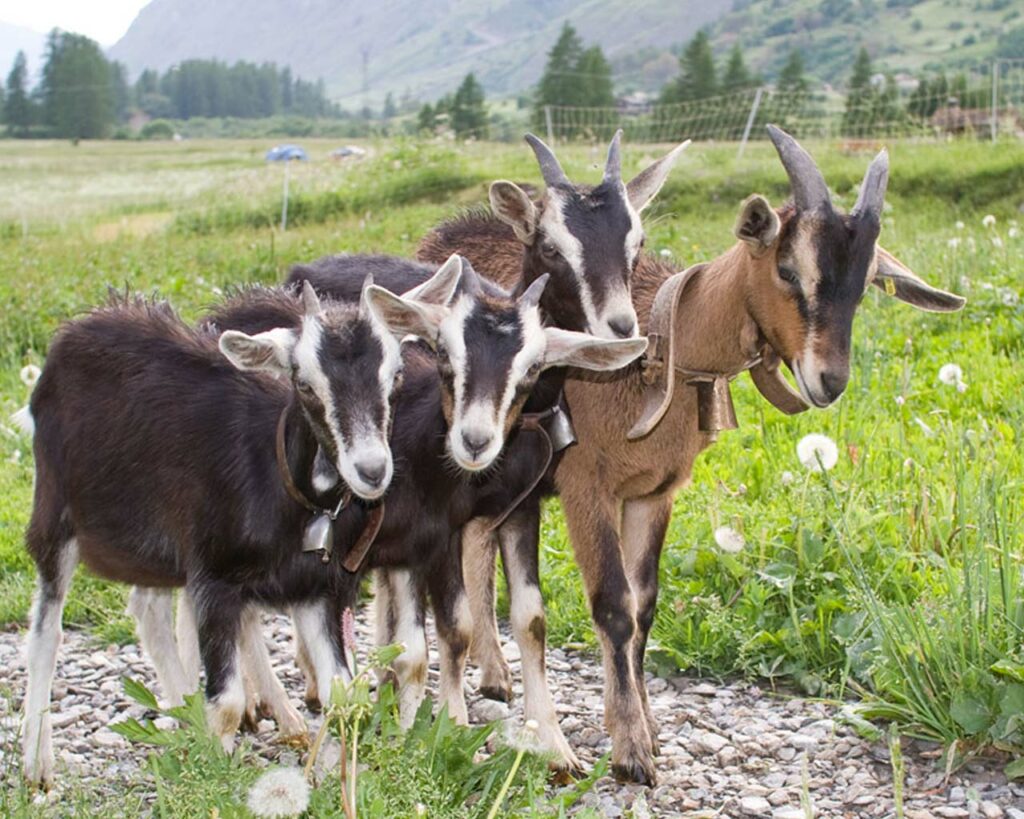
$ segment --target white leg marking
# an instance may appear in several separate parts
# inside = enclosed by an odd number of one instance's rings
[[[331,685],[334,677],[341,677],[346,684],[351,682],[351,673],[337,658],[327,631],[326,605],[321,602],[292,607],[293,622],[302,643],[305,647],[306,656],[315,676],[317,684],[317,694],[322,705],[326,707],[330,700]]]
[[[184,695],[193,691],[180,660],[173,622],[173,589],[142,587],[137,586],[132,588],[127,607],[127,613],[134,618],[141,646],[153,663],[162,692],[168,705],[177,706],[184,704]]]
[[[236,736],[246,704],[246,697],[241,665],[241,652],[236,645],[233,655],[231,668],[225,680],[225,684],[219,695],[207,705],[208,723],[213,734],[218,737],[225,752],[230,754],[234,748]]]
[[[278,725],[280,737],[285,740],[300,739],[306,736],[306,723],[292,703],[273,669],[269,652],[264,638],[259,610],[249,607],[242,615],[241,634],[241,653],[246,675],[255,687],[258,699],[267,708]]]
[[[447,706],[449,716],[461,725],[468,725],[468,713],[464,694],[463,681],[465,674],[465,662],[468,646],[472,631],[472,617],[467,596],[463,592],[455,604],[453,627],[455,631],[456,641],[462,645],[461,653],[457,655],[447,641],[439,633],[439,664],[440,670],[439,693],[439,701],[442,706]]]
[[[388,570],[391,609],[393,614],[394,630],[393,641],[404,645],[405,649],[393,663],[399,687],[399,705],[401,726],[407,728],[412,724],[416,713],[425,696],[428,660],[426,637],[422,617],[422,601],[408,570]]]
[[[200,681],[201,662],[194,604],[191,596],[186,589],[179,590],[176,614],[176,636],[179,654],[186,681],[186,693],[191,693],[198,690]]]
[[[65,544],[61,554],[56,581],[48,590],[40,581],[33,606],[27,643],[27,661],[28,675],[22,738],[24,775],[31,783],[52,784],[54,765],[50,707],[52,683],[58,650],[62,637],[61,619],[64,602],[73,572],[78,560],[77,543],[72,539]]]

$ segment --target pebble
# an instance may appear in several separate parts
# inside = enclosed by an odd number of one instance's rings
[[[891,768],[886,744],[860,738],[839,719],[842,706],[766,692],[741,680],[723,685],[679,675],[666,679],[647,677],[652,710],[660,722],[659,786],[651,790],[619,785],[607,777],[599,781],[584,801],[601,816],[706,817],[806,819],[799,798],[805,782],[816,817],[823,819],[881,819],[894,816]],[[160,696],[151,668],[134,645],[97,651],[90,634],[69,629],[64,636],[54,683],[54,744],[58,770],[115,788],[146,786],[141,770],[150,749],[132,744],[108,729],[111,722],[129,717],[150,719],[154,715],[124,696],[121,676],[137,678]],[[1024,786],[1006,782],[1001,761],[976,758],[948,779],[933,758],[918,755],[935,747],[908,741],[904,751],[906,819],[1024,819]],[[601,660],[578,650],[558,648],[549,651],[548,675],[554,700],[569,744],[587,767],[611,748],[603,722]],[[0,696],[0,747],[16,747],[19,723],[16,717],[25,683],[24,634],[0,632],[0,663],[13,699]],[[504,721],[513,735],[522,728],[522,703],[519,651],[504,630],[505,654],[512,667],[515,695],[510,705],[469,695],[468,702],[472,722]],[[272,661],[297,707],[301,706],[304,684],[294,665],[288,619],[277,616],[266,619]],[[306,758],[275,744],[276,728],[270,721],[261,721],[258,734],[248,736],[264,764],[302,765]],[[362,645],[370,646],[372,627],[362,615],[357,625]],[[157,726],[173,729],[174,719],[158,716]],[[439,676],[434,663],[428,680],[433,691]],[[306,713],[311,732],[317,730],[320,720]],[[479,680],[478,672],[470,667],[469,679]]]

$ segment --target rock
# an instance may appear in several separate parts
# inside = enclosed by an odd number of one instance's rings
[[[968,819],[970,812],[964,808],[952,806],[941,806],[934,808],[933,812],[937,815],[949,819]]]
[[[808,751],[817,748],[819,741],[816,737],[801,733],[795,733],[788,737],[787,741],[789,745],[801,751]]]
[[[960,786],[951,788],[948,797],[949,804],[956,805],[962,804],[967,801],[966,789]]]
[[[694,732],[690,739],[689,747],[695,750],[699,753],[706,754],[716,754],[729,744],[729,740],[718,734],[702,729]]]
[[[771,806],[765,798],[758,796],[747,796],[740,799],[739,807],[740,812],[748,816],[763,817],[771,814]]]
[[[482,723],[488,723],[506,719],[509,717],[509,706],[505,703],[484,698],[473,704],[471,711],[474,721]]]
[[[979,805],[979,810],[982,816],[986,819],[1001,819],[1005,815],[1003,810],[999,805],[994,802],[986,800],[982,800]]]
[[[805,819],[805,815],[803,809],[798,807],[778,807],[772,810],[771,815],[772,819]]]

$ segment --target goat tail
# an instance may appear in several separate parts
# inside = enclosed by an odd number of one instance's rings
[[[12,422],[24,433],[33,437],[35,430],[35,423],[29,406],[25,405],[10,416]]]

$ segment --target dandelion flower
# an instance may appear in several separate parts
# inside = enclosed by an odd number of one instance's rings
[[[994,226],[996,223],[996,218],[993,214],[988,214],[983,217],[982,221],[982,225],[987,228],[995,227]]]
[[[781,473],[780,479],[783,486],[792,484],[794,482],[795,478],[794,474],[788,470],[786,470]]]
[[[833,468],[838,460],[838,449],[834,441],[827,436],[815,433],[804,436],[797,444],[797,452],[798,458],[803,466],[811,471],[827,471]]]
[[[941,367],[938,374],[938,378],[940,382],[948,386],[955,386],[963,381],[963,373],[961,367],[954,363],[947,363]]]
[[[660,256],[667,258],[672,255],[671,250],[667,248],[662,248],[659,252]]]
[[[958,248],[961,242],[960,237],[953,237],[948,240],[947,244],[950,248],[954,249]]]
[[[991,241],[994,247],[998,249],[1003,248],[1003,243],[1002,239],[998,236],[992,236]]]
[[[1007,234],[1008,238],[1014,239],[1019,236],[1019,230],[1015,225],[1009,228]]]
[[[427,812],[426,806],[422,803],[417,803],[414,808],[416,816],[426,816]]]
[[[899,406],[904,406],[906,401],[905,397],[902,395],[897,395],[895,399],[895,403]]]
[[[719,548],[724,552],[732,554],[739,553],[745,547],[745,542],[742,536],[733,528],[726,526],[722,526],[715,529],[714,534],[714,538]]]
[[[955,224],[956,229],[959,230],[964,230],[965,228],[965,223],[961,220],[957,220]]]
[[[35,385],[41,375],[41,371],[39,367],[33,364],[29,364],[21,368],[19,375],[22,382],[27,386],[31,388]]]
[[[248,807],[256,817],[290,817],[299,815],[307,809],[309,802],[309,786],[301,770],[297,768],[276,768],[262,775],[254,784],[249,792]]]

